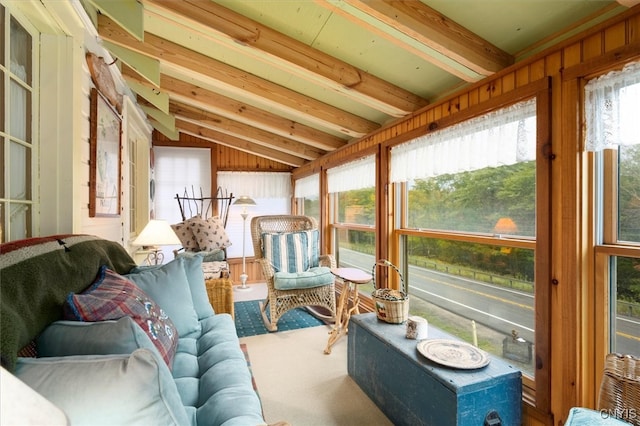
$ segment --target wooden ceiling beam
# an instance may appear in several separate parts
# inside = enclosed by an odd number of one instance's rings
[[[194,102],[205,111],[212,112],[252,127],[260,128],[270,132],[311,146],[326,151],[332,151],[346,145],[347,141],[340,138],[265,111],[172,77],[161,74],[161,85],[163,93],[167,93],[172,100],[187,99]],[[133,69],[123,65],[122,73],[127,81],[134,81],[140,85],[153,87]]]
[[[264,60],[264,52],[282,69],[335,91],[346,97],[389,115],[397,117],[405,115],[427,105],[427,101],[412,93],[294,39],[224,7],[209,0],[145,0],[145,2],[158,6],[179,16],[176,20],[176,24],[185,26],[185,30],[193,31],[194,27],[202,26],[223,36],[210,39],[216,42],[225,43],[259,60]],[[184,18],[196,25],[189,25]]]
[[[381,24],[395,29],[444,56],[483,76],[488,76],[514,63],[514,57],[507,53],[418,0],[317,0],[322,4],[338,7],[334,3],[344,3],[364,13],[373,17]]]
[[[176,126],[181,132],[215,143],[275,161],[295,167],[299,167],[305,164],[307,161],[296,156],[288,154],[247,141],[212,129],[179,119],[176,119]]]
[[[301,118],[314,124],[353,137],[361,137],[379,128],[379,124],[332,106],[255,76],[167,40],[146,32],[144,42],[138,41],[111,19],[103,15],[98,16],[98,31],[100,36],[111,42],[150,56],[177,67],[201,75],[213,86],[219,87],[241,96],[257,99],[264,105]]]
[[[253,127],[226,118],[180,102],[170,102],[170,112],[178,119],[200,125],[204,127],[260,145],[293,155],[308,160],[314,160],[325,154],[326,152],[287,138]]]

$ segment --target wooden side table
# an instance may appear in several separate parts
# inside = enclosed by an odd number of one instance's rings
[[[205,280],[205,284],[209,300],[216,314],[221,313],[229,313],[234,320],[235,318],[233,292],[233,281],[227,277],[225,278],[218,278]]]
[[[337,278],[342,280],[344,284],[337,307],[334,327],[330,333],[327,345],[324,351],[325,354],[331,354],[331,347],[341,336],[347,332],[350,318],[353,313],[360,314],[358,306],[359,296],[357,285],[369,283],[373,279],[372,275],[356,268],[332,268],[331,271]],[[349,308],[349,299],[352,299],[352,304]]]

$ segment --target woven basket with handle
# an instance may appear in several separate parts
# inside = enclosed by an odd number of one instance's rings
[[[399,276],[401,283],[402,290],[397,290],[385,288],[375,289],[372,294],[375,305],[376,314],[378,319],[390,323],[399,324],[404,322],[408,319],[409,307],[409,299],[407,290],[404,281],[403,276],[397,267],[384,258],[376,262],[372,269],[373,282],[375,288],[375,272],[377,266],[381,266],[388,267],[395,271]]]

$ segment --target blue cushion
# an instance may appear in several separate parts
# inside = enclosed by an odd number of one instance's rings
[[[54,322],[39,335],[36,341],[38,356],[45,357],[52,357],[76,355],[94,355],[129,354],[140,348],[146,348],[160,356],[159,352],[149,337],[131,317],[126,316],[116,320],[112,320],[93,322],[67,321],[63,320]]]
[[[605,410],[601,411],[597,411],[585,408],[577,407],[571,409],[565,426],[603,426],[607,425],[616,426],[628,426],[629,424],[614,417]]]
[[[300,289],[319,287],[333,283],[334,277],[329,267],[316,267],[305,271],[296,273],[282,272],[276,272],[274,275],[274,287],[279,290]]]
[[[69,420],[69,424],[89,424],[122,425],[145,424],[180,425],[189,424],[189,419],[183,405],[175,383],[167,366],[147,349],[139,349],[128,355],[113,355],[53,357],[43,358],[19,358],[15,372],[17,377],[64,411]]]
[[[149,268],[136,273],[131,273],[125,276],[145,292],[168,314],[178,331],[179,336],[183,337],[193,333],[198,334],[200,330],[200,326],[194,306],[189,283],[185,269],[185,259],[178,258],[156,268]]]

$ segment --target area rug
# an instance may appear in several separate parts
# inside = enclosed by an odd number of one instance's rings
[[[269,333],[263,322],[259,307],[259,301],[247,301],[243,302],[234,302],[235,314],[235,324],[238,336],[243,337]],[[278,320],[278,331],[292,330],[302,328],[313,327],[324,324],[323,322],[312,315],[302,308],[297,308],[287,312]]]
[[[252,385],[255,392],[259,395],[254,375],[251,366],[251,364],[248,352],[246,343],[242,343],[241,342],[240,347],[243,353],[248,367],[251,374]]]

